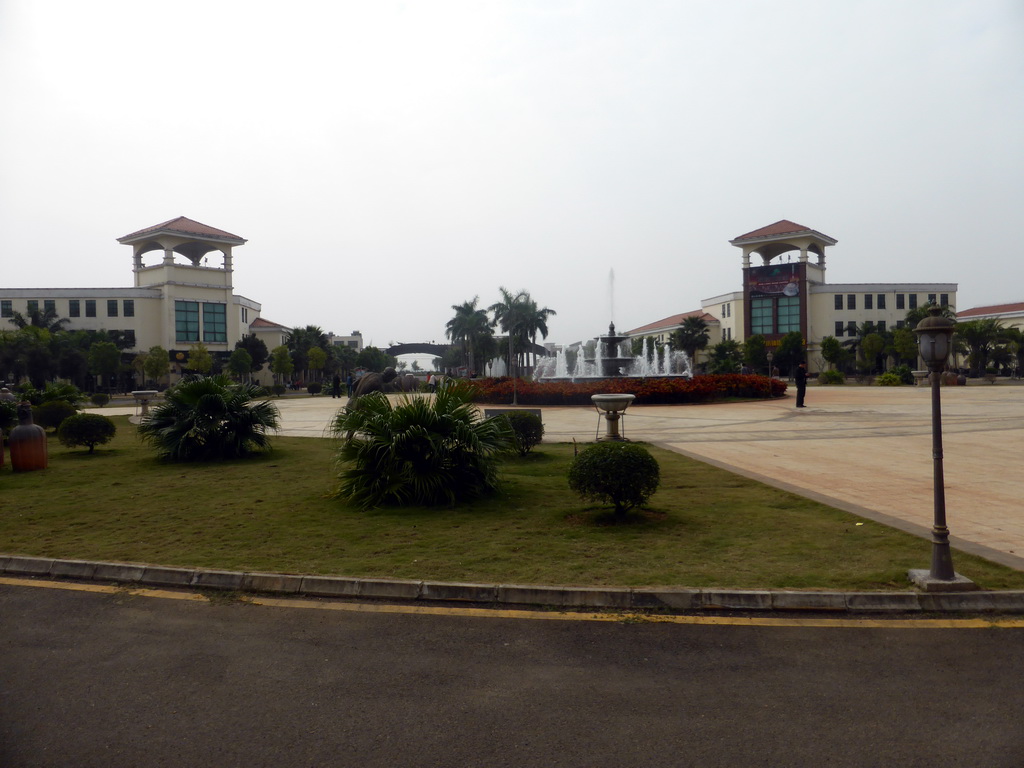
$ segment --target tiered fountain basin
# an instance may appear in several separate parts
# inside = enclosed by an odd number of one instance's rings
[[[523,405],[545,406],[576,405],[593,407],[592,396],[603,394],[633,394],[635,405],[708,403],[728,399],[752,400],[779,397],[785,394],[787,386],[785,381],[759,375],[725,374],[697,376],[691,379],[684,377],[625,377],[586,379],[574,381],[566,380],[537,381],[519,380],[516,386],[517,402]],[[471,382],[477,391],[475,402],[486,404],[506,404],[512,401],[513,385],[511,378],[495,378],[475,379]]]

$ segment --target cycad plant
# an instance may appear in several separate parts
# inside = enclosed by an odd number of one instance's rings
[[[188,377],[166,391],[164,402],[156,405],[139,425],[140,436],[155,447],[161,458],[179,461],[202,461],[239,458],[269,447],[269,434],[279,427],[279,410],[272,403],[257,399],[262,390],[254,385],[233,383],[228,377],[222,375],[210,377]]]
[[[451,504],[492,491],[497,487],[500,454],[512,448],[512,435],[507,420],[501,418],[483,419],[470,401],[471,389],[463,383],[456,382],[439,389],[433,397],[418,395],[404,396],[394,406],[384,393],[377,392],[361,397],[351,406],[341,410],[333,421],[333,432],[344,440],[338,454],[339,464],[343,467],[339,495],[362,509],[388,504]]]

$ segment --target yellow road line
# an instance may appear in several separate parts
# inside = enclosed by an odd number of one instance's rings
[[[964,629],[997,628],[1024,629],[1024,618],[888,618],[761,617],[737,617],[694,615],[666,615],[635,613],[580,612],[556,610],[527,610],[392,604],[334,602],[303,598],[278,598],[243,595],[238,600],[256,606],[350,612],[533,620],[578,621],[624,623],[668,623],[672,624],[762,627],[859,628],[906,629]],[[0,577],[0,585],[18,586],[109,594],[126,594],[143,597],[204,602],[210,602],[209,596],[200,593],[183,591],[125,587]]]

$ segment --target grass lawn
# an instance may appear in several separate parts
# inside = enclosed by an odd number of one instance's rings
[[[525,458],[507,460],[503,494],[469,506],[358,511],[331,497],[336,481],[332,440],[277,437],[272,453],[242,461],[193,465],[159,463],[124,417],[116,417],[118,436],[91,456],[83,449],[68,450],[51,437],[48,470],[13,474],[8,459],[0,472],[0,553],[254,571],[535,584],[837,589],[908,589],[907,569],[929,567],[930,542],[656,448],[650,449],[661,465],[662,483],[649,508],[633,515],[627,525],[613,525],[607,513],[570,493],[566,479],[572,446],[541,445]],[[956,569],[988,589],[1024,589],[1024,574],[957,551]]]

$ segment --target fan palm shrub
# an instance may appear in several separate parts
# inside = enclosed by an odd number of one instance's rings
[[[333,421],[333,433],[344,439],[337,455],[342,469],[339,496],[364,509],[387,504],[451,504],[493,491],[497,486],[500,455],[513,447],[513,435],[505,418],[483,419],[470,401],[472,389],[460,381],[439,389],[433,398],[417,394],[402,397],[394,406],[384,393],[376,392],[362,396],[352,405],[341,410]]]
[[[179,461],[202,461],[240,458],[269,447],[269,434],[279,427],[279,412],[276,406],[264,400],[257,400],[261,392],[260,388],[250,384],[236,384],[224,375],[209,377],[189,377],[166,391],[164,401],[153,408],[139,426],[139,435],[155,447],[161,458]]]

